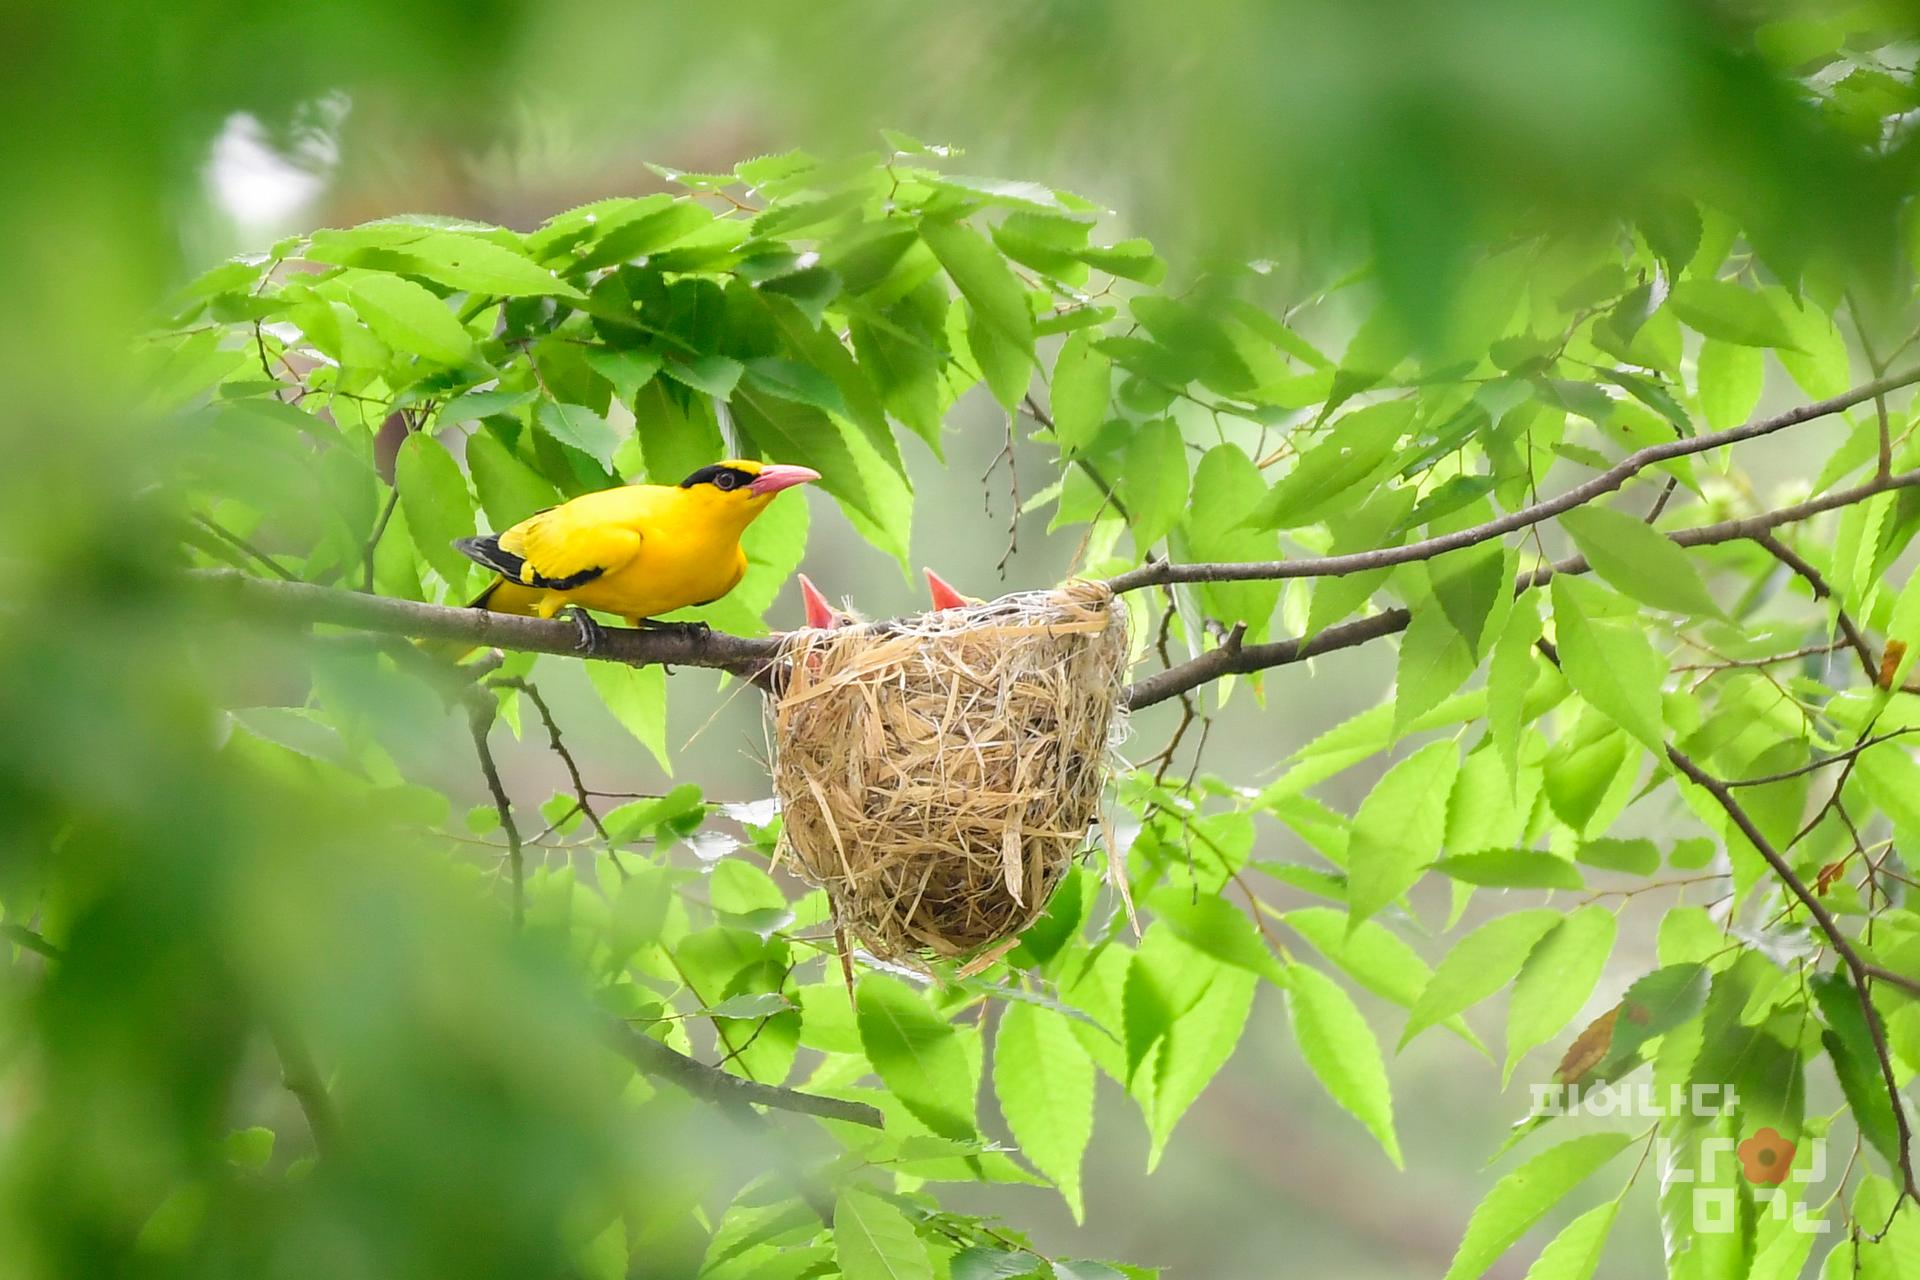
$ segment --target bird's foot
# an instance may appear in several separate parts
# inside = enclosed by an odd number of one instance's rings
[[[637,618],[632,621],[636,627],[641,628],[680,633],[696,639],[704,639],[711,635],[711,627],[706,621],[663,621],[647,618]]]
[[[577,628],[579,636],[575,646],[576,650],[590,656],[601,652],[607,641],[606,630],[591,615],[587,609],[578,605],[570,605],[564,612]]]

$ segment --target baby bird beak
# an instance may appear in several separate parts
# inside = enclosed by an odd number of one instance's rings
[[[796,575],[802,595],[805,614],[805,626],[815,629],[831,629],[839,625],[836,612],[826,598],[804,573]]]
[[[753,496],[762,496],[776,493],[786,488],[818,480],[821,476],[816,470],[802,466],[777,464],[764,467],[748,487]]]

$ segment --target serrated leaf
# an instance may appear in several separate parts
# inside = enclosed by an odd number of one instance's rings
[[[1096,331],[1080,330],[1068,337],[1062,344],[1056,360],[1051,387],[1051,411],[1057,443],[1063,454],[1071,454],[1090,443],[1108,418],[1111,398],[1111,362],[1109,357],[1094,346]]]
[[[1534,908],[1495,917],[1463,937],[1444,957],[1415,1004],[1400,1042],[1402,1048],[1423,1030],[1465,1010],[1501,989],[1517,974],[1537,941],[1560,922],[1560,912],[1545,908]]]
[[[744,366],[738,361],[724,355],[703,354],[686,359],[669,358],[662,361],[659,371],[660,375],[702,394],[725,400],[732,395],[744,371]]]
[[[1517,776],[1520,733],[1526,698],[1539,672],[1534,650],[1542,628],[1535,596],[1530,591],[1516,598],[1494,646],[1487,677],[1487,713],[1489,734],[1511,777]]]
[[[962,1140],[976,1137],[973,1073],[954,1027],[935,1013],[913,989],[895,978],[870,972],[861,979],[857,988],[858,1028],[869,1061],[887,1087],[912,1114],[940,1136]]]
[[[995,1041],[993,1069],[994,1089],[1010,1131],[1028,1161],[1055,1183],[1078,1223],[1085,1213],[1081,1185],[1081,1163],[1093,1130],[1095,1078],[1094,1064],[1063,1016],[1031,1004],[1014,1002],[1002,1011]]]
[[[1641,520],[1609,508],[1588,505],[1565,513],[1560,521],[1594,569],[1609,584],[1652,607],[1693,616],[1717,617],[1721,614],[1687,552]]]
[[[357,314],[380,339],[396,349],[444,364],[456,365],[466,362],[473,354],[473,339],[444,301],[423,286],[400,277],[369,273],[356,276],[348,286],[348,296]]]
[[[1752,347],[1796,349],[1797,344],[1782,315],[1765,296],[1728,281],[1692,278],[1675,284],[1669,296],[1668,306],[1682,322],[1705,336]]]
[[[417,431],[404,439],[395,460],[395,483],[406,518],[407,528],[421,556],[457,592],[464,591],[474,572],[474,564],[452,546],[454,539],[471,536],[475,531],[473,499],[458,465],[443,446],[431,436]]]
[[[536,409],[535,421],[539,427],[555,440],[586,453],[604,468],[611,470],[614,450],[620,445],[621,435],[604,417],[582,405],[543,399]]]
[[[1620,1207],[1620,1201],[1615,1198],[1587,1211],[1570,1223],[1548,1244],[1527,1272],[1524,1280],[1592,1280]]]
[[[638,393],[662,368],[663,360],[659,354],[650,350],[635,348],[592,348],[584,354],[587,365],[611,384],[618,399],[630,405]]]
[[[1215,958],[1266,977],[1283,986],[1286,981],[1286,971],[1269,946],[1262,939],[1245,913],[1223,898],[1213,893],[1193,894],[1185,887],[1167,886],[1147,899],[1156,919],[1163,921],[1187,944]]]
[[[1290,1022],[1306,1062],[1335,1101],[1357,1118],[1372,1133],[1396,1168],[1404,1166],[1394,1129],[1390,1089],[1385,1065],[1373,1033],[1345,990],[1321,972],[1307,965],[1291,964],[1286,969],[1287,1006]]]
[[[622,663],[594,661],[584,664],[589,679],[608,711],[649,750],[665,771],[671,773],[672,765],[667,746],[667,690],[664,670],[658,666],[635,667]]]
[[[871,1191],[852,1187],[839,1194],[834,1209],[832,1228],[835,1260],[845,1280],[932,1280],[934,1274],[927,1246],[918,1236],[912,1223],[900,1209]]]
[[[1355,925],[1399,898],[1438,855],[1445,833],[1446,800],[1459,766],[1457,746],[1449,739],[1428,744],[1390,769],[1367,796],[1354,820],[1349,846],[1349,917]]]
[[[1898,1168],[1901,1152],[1900,1139],[1869,1026],[1856,989],[1848,979],[1835,971],[1814,976],[1810,983],[1826,1026],[1821,1036],[1855,1120],[1863,1134],[1891,1165]]]
[[[1444,1280],[1476,1280],[1558,1202],[1633,1141],[1626,1133],[1598,1133],[1575,1138],[1546,1150],[1500,1180],[1475,1211]]]
[[[1559,1034],[1591,997],[1613,948],[1618,926],[1613,912],[1593,904],[1576,910],[1533,946],[1518,975],[1508,1009],[1507,1056],[1503,1077],[1508,1080],[1522,1055]]]
[[[975,231],[960,222],[927,221],[921,225],[921,235],[980,321],[1031,363],[1033,356],[1033,319],[1026,292],[997,251]]]
[[[1304,451],[1291,471],[1277,483],[1247,521],[1253,527],[1265,529],[1293,528],[1317,520],[1352,488],[1381,468],[1394,453],[1400,438],[1410,425],[1415,405],[1402,399],[1356,410],[1337,421],[1322,440]]]
[[[1697,358],[1696,375],[1697,395],[1709,426],[1717,430],[1743,424],[1757,405],[1763,387],[1765,367],[1763,353],[1756,348],[1710,338],[1703,341]]]
[[[1462,883],[1491,887],[1577,890],[1585,886],[1577,867],[1554,854],[1522,849],[1497,849],[1443,857],[1433,864],[1432,868]]]
[[[1185,445],[1179,428],[1171,419],[1160,419],[1137,426],[1129,443],[1119,485],[1139,548],[1151,547],[1168,533],[1181,516],[1187,502],[1189,479]]]
[[[1630,623],[1603,619],[1599,610],[1609,607],[1605,592],[1592,584],[1577,581],[1565,575],[1556,575],[1551,583],[1556,635],[1562,668],[1574,690],[1594,708],[1634,736],[1658,756],[1665,750],[1660,689],[1668,667],[1647,639],[1643,628]]]
[[[504,531],[532,514],[558,504],[562,500],[552,484],[513,454],[490,432],[482,430],[470,436],[466,448],[466,459],[481,506],[494,530]]]

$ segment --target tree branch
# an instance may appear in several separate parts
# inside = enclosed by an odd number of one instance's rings
[[[572,623],[402,600],[301,583],[269,581],[229,569],[188,570],[188,579],[211,594],[248,613],[299,625],[324,624],[426,640],[461,642],[475,646],[580,657],[578,630]],[[606,628],[603,648],[591,657],[637,665],[668,664],[720,669],[762,683],[780,657],[780,642],[774,638],[751,638],[673,628],[653,629]]]
[[[691,1058],[625,1024],[611,1023],[609,1036],[612,1046],[647,1076],[668,1080],[695,1096],[724,1106],[757,1105],[880,1129],[884,1127],[884,1114],[870,1104],[807,1093],[744,1079]]]
[[[513,925],[517,931],[524,925],[525,907],[525,876],[523,842],[512,813],[511,802],[505,790],[488,742],[488,737],[495,711],[493,703],[477,701],[469,709],[469,725],[478,760],[508,844],[508,857],[511,879]]]
[[[1833,915],[1798,875],[1739,803],[1728,784],[1710,774],[1688,756],[1669,745],[1665,755],[1681,773],[1710,794],[1786,886],[1807,909],[1851,975],[1888,1092],[1899,1139],[1899,1170],[1903,1179],[1903,1194],[1920,1203],[1920,1189],[1912,1159],[1912,1134],[1880,1015],[1871,998],[1871,980],[1880,974],[1863,960]],[[1913,984],[1898,979],[1898,984],[1910,988]]]
[[[1754,541],[1807,583],[1816,601],[1832,598],[1838,625],[1849,646],[1856,654],[1869,683],[1879,683],[1879,665],[1871,647],[1852,618],[1834,595],[1831,585],[1819,570],[1771,532],[1756,535]]]
[[[1123,701],[1128,710],[1140,710],[1228,674],[1242,674],[1291,664],[1332,651],[1348,648],[1403,631],[1412,617],[1406,609],[1396,608],[1327,629],[1308,640],[1295,638],[1245,646],[1232,653],[1221,647],[1136,682],[1127,689]],[[1675,531],[1667,536],[1680,547],[1696,547],[1743,540],[1757,540],[1774,528],[1848,506],[1891,490],[1920,486],[1920,469],[1869,481],[1860,485],[1761,514]],[[1541,587],[1557,574],[1582,574],[1592,571],[1586,557],[1577,555],[1520,575],[1515,582],[1516,593]]]
[[[1643,470],[1658,463],[1749,440],[1840,411],[1920,381],[1920,368],[1869,383],[1846,393],[1733,428],[1659,443],[1634,451],[1605,472],[1558,495],[1469,528],[1397,546],[1341,555],[1246,563],[1154,563],[1121,574],[1107,582],[1115,594],[1172,582],[1236,581],[1339,576],[1429,559],[1535,525],[1618,489]]]

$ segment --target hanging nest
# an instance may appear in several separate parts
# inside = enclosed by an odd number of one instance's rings
[[[988,603],[879,624],[793,633],[789,643],[790,672],[783,690],[769,702],[774,742],[773,782],[784,813],[784,842],[804,878],[826,889],[839,924],[880,958],[985,956],[1039,916],[1097,818],[1128,651],[1124,612],[1103,585],[1075,580],[1054,591],[1017,593]]]

